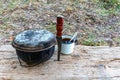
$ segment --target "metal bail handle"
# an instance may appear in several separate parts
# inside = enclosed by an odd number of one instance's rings
[[[57,22],[56,26],[57,34],[56,33],[57,37],[56,35],[58,46],[58,55],[57,58],[58,56],[57,60],[60,61],[60,56],[61,50],[62,40],[62,36],[63,24],[64,21],[63,16],[59,15],[58,17],[57,15]]]

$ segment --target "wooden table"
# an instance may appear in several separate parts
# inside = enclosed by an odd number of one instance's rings
[[[57,51],[56,50],[54,56],[49,60],[34,67],[21,67],[18,60],[14,49],[9,45],[4,45],[0,47],[0,80],[120,80],[120,47],[111,47],[105,46],[95,47],[83,46],[79,45],[75,47],[75,52],[70,55],[62,55],[61,58],[62,61],[56,61],[57,57]]]

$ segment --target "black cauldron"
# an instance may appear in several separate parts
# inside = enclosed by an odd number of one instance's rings
[[[22,65],[20,60],[24,61],[28,66],[31,66],[36,65],[42,62],[49,60],[53,55],[56,42],[56,38],[54,34],[46,30],[38,30],[34,29],[36,30],[27,30],[20,33],[16,36],[12,43],[12,45],[16,50],[17,55],[21,65],[24,66]]]

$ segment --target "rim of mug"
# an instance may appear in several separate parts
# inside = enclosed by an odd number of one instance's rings
[[[62,40],[65,38],[70,38],[71,40],[72,36],[70,35],[63,35],[62,38]],[[76,43],[72,41],[68,43],[64,43],[62,42],[62,44],[71,44]]]

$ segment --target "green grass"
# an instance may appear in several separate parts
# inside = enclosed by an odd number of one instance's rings
[[[82,35],[79,41],[80,41],[80,44],[88,46],[96,46],[107,45],[107,42],[104,40],[100,38],[98,38],[96,34],[92,32],[88,32],[87,34]]]
[[[1,16],[0,20],[4,23],[0,24],[0,29],[4,31],[5,29],[5,31],[9,29],[14,30],[12,29],[17,28],[15,24],[11,22],[13,21],[12,20],[18,19],[18,15],[19,14],[15,13],[14,14],[16,8],[23,8],[30,5],[31,4],[36,8],[42,5],[46,6],[50,4],[49,3],[45,3],[41,1],[43,0],[6,0],[8,1],[4,3],[4,1],[2,2],[1,0],[0,5],[0,18]],[[95,8],[95,10],[96,12],[101,14],[102,15],[109,16],[107,15],[113,14],[117,14],[120,10],[120,0],[92,0],[94,3],[99,4],[99,8]],[[107,44],[104,40],[100,39],[97,41],[96,42],[97,35],[92,33],[95,33],[90,30],[94,30],[92,29],[86,29],[84,26],[84,32],[89,32],[87,35],[83,35],[81,40],[81,44],[89,46],[96,46],[105,45]],[[70,14],[72,14],[72,13],[77,11],[80,7],[80,10],[82,7],[82,9],[86,8],[87,3],[86,2],[86,6],[84,2],[82,4],[82,0],[70,0],[63,4],[67,4],[67,6],[66,5],[63,7],[67,7],[64,9]],[[70,23],[66,21],[64,23],[64,30],[66,33],[70,33],[71,34],[75,32],[74,30],[74,26]],[[42,27],[54,33],[56,32],[56,27],[55,23],[49,22],[50,24],[44,27]],[[120,38],[116,38],[114,39],[116,42],[120,42]],[[24,16],[22,16],[22,21],[26,22],[25,21]],[[17,12],[22,14],[22,12],[19,11]],[[8,13],[10,13],[14,13],[11,15]],[[79,7],[81,3],[81,5],[83,6]],[[76,14],[74,15],[72,16],[74,16],[78,15]],[[25,9],[27,10],[26,7]],[[104,29],[107,30],[109,29]],[[51,0],[53,1],[55,0]],[[13,12],[11,12],[12,10]],[[52,5],[52,2],[51,3]]]
[[[52,23],[44,28],[46,28],[46,29],[54,33],[56,32],[56,25],[53,23]]]
[[[120,43],[120,37],[115,38],[113,39],[116,43]]]
[[[108,45],[107,42],[103,41],[105,40],[100,40],[96,42],[94,39],[86,39],[87,40],[83,40],[81,43],[82,45],[91,46],[99,46]]]
[[[93,2],[95,2],[100,5],[97,6],[101,7],[97,10],[96,11],[98,12],[102,14],[100,15],[108,15],[115,14],[119,13],[120,9],[120,0],[93,0]]]

